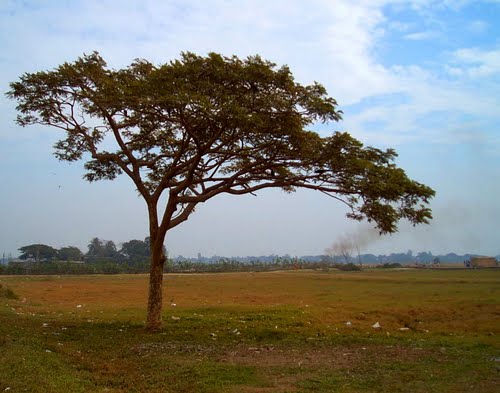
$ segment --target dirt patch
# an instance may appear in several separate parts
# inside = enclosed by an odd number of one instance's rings
[[[359,345],[351,346],[322,346],[308,345],[291,347],[270,345],[251,346],[242,344],[232,346],[210,345],[194,345],[183,343],[170,342],[168,343],[147,343],[134,346],[132,350],[137,356],[155,358],[159,356],[167,357],[169,361],[179,364],[192,364],[193,360],[200,361],[213,361],[224,364],[255,367],[262,376],[265,382],[264,386],[236,386],[232,391],[239,393],[274,393],[295,392],[299,390],[298,386],[300,382],[314,377],[323,372],[329,373],[337,371],[348,374],[354,371],[360,372],[384,363],[419,363],[422,359],[431,357],[440,362],[446,361],[446,355],[438,350],[434,350],[417,347],[373,345],[363,346]]]
[[[248,365],[258,365],[261,367],[275,367],[282,366],[287,367],[310,368],[326,367],[329,368],[350,368],[360,363],[375,361],[395,361],[399,360],[404,361],[413,361],[417,359],[430,354],[428,350],[398,347],[363,347],[359,346],[353,347],[332,347],[310,348],[293,348],[289,349],[271,346],[253,347],[242,347],[244,346],[227,351],[217,359],[220,361]]]
[[[250,346],[246,345],[230,346],[195,345],[182,343],[144,343],[130,349],[137,355],[144,357],[162,354],[170,356],[194,355],[198,357],[235,364],[248,365],[257,365],[261,367],[282,367],[315,368],[321,367],[334,368],[350,368],[361,363],[373,361],[381,362],[386,361],[415,361],[425,356],[443,355],[439,352],[417,347],[387,346],[357,346],[313,347],[289,348],[281,346],[266,345],[262,346]]]
[[[296,392],[297,390],[295,385],[299,378],[295,376],[285,375],[280,375],[272,378],[272,386],[261,387],[243,386],[239,386],[234,388],[231,392],[238,393],[287,393]]]

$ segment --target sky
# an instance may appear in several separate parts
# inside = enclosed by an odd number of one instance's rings
[[[394,147],[399,155],[397,162],[411,178],[434,188],[437,194],[432,203],[433,223],[415,228],[402,221],[397,234],[380,237],[367,224],[349,221],[343,206],[319,192],[307,191],[286,194],[279,190],[265,190],[256,196],[220,196],[200,205],[188,221],[168,232],[166,246],[170,256],[203,256],[293,255],[320,255],[346,237],[359,239],[360,253],[379,253],[429,251],[436,255],[450,252],[500,255],[500,0],[433,0],[285,0],[139,0],[125,1],[111,0],[4,0],[0,1],[0,223],[0,253],[19,255],[18,247],[40,242],[54,247],[77,246],[85,252],[91,238],[97,237],[119,243],[148,236],[147,209],[128,178],[89,184],[83,180],[83,163],[59,162],[53,155],[52,145],[63,136],[59,130],[38,126],[22,128],[15,124],[15,103],[3,95],[22,73],[47,70],[97,50],[112,68],[123,68],[139,57],[160,65],[177,58],[183,50],[203,55],[212,52],[243,57],[257,54],[280,65],[288,65],[299,84],[322,83],[344,113],[343,121],[314,127],[324,137],[336,131],[347,131],[367,145],[382,148]]]

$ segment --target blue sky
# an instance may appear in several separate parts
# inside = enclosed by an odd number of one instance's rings
[[[490,255],[500,254],[500,109],[500,1],[430,0],[303,1],[143,0],[122,2],[110,0],[62,1],[3,0],[0,7],[0,89],[3,93],[23,73],[52,68],[97,49],[113,68],[123,67],[139,57],[161,64],[177,57],[182,50],[205,54],[212,51],[245,57],[256,53],[281,65],[287,63],[300,83],[321,82],[345,113],[342,123],[317,126],[316,130],[325,136],[335,130],[347,130],[368,145],[395,148],[399,154],[398,163],[414,179],[432,186],[438,193],[432,204],[435,218],[431,225],[415,228],[402,223],[398,234],[378,239],[366,225],[349,222],[341,206],[323,195],[304,190],[291,195],[270,189],[254,197],[219,197],[200,206],[187,222],[169,233],[166,244],[170,255],[202,255],[320,254],[347,235],[360,240],[361,252],[385,253],[395,251],[467,252]],[[61,135],[59,131],[40,127],[20,128],[14,124],[16,106],[2,95],[0,99],[0,252],[16,254],[19,247],[35,242],[59,247],[73,244],[85,251],[87,242],[94,236],[119,242],[147,236],[146,210],[128,179],[90,184],[83,182],[82,163],[70,164],[57,161],[52,155],[52,145]]]

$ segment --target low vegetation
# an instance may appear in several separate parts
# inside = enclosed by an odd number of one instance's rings
[[[185,260],[172,261],[168,259],[164,266],[164,273],[183,273],[258,272],[282,270],[294,270],[303,269],[324,270],[335,269],[345,271],[361,271],[361,265],[350,263],[339,263],[331,259],[325,259],[317,261],[306,261],[299,258],[291,258],[277,257],[270,261],[257,260],[249,262],[243,262],[227,258],[222,258],[213,262],[196,262]],[[126,274],[149,273],[150,265],[149,258],[132,260],[118,261],[99,259],[93,261],[81,262],[48,261],[40,262],[31,261],[27,262],[12,262],[4,266],[0,265],[0,274],[11,275],[54,275]]]
[[[9,288],[20,296],[17,300],[0,295],[0,391],[61,392],[363,392],[497,392],[500,352],[498,316],[500,272],[495,270],[411,270],[368,269],[359,272],[327,271],[244,272],[211,274],[169,274],[165,280],[165,330],[152,335],[144,329],[144,301],[147,297],[147,275],[43,276],[0,276],[1,289]]]
[[[389,269],[400,268],[404,266],[399,263],[385,263],[382,265],[378,265],[377,268]]]
[[[16,299],[17,300],[19,298],[17,294],[11,289],[7,287],[4,287],[0,282],[0,298],[12,299]]]

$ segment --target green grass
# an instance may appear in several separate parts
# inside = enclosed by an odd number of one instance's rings
[[[332,392],[497,392],[499,381],[500,355],[498,314],[499,275],[497,271],[465,273],[461,272],[366,271],[357,273],[336,272],[322,273],[309,272],[220,275],[167,276],[166,298],[174,297],[178,305],[174,307],[165,302],[165,330],[153,335],[143,329],[144,313],[141,298],[146,277],[130,276],[47,277],[0,277],[4,289],[7,282],[20,299],[0,298],[0,391],[29,392]],[[371,327],[377,320],[383,326],[380,330]],[[407,325],[409,330],[398,330]]]

